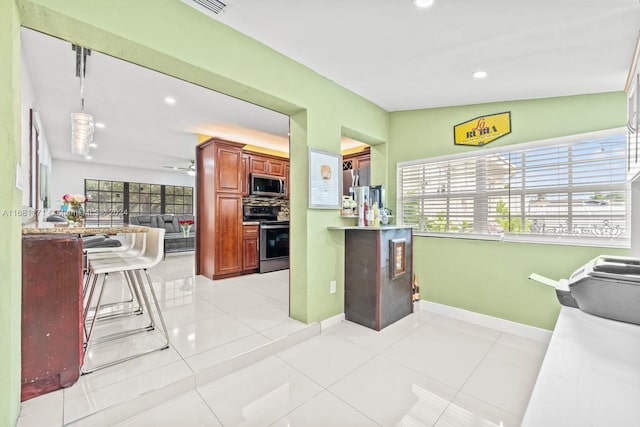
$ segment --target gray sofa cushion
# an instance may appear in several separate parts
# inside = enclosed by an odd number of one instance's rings
[[[129,218],[129,224],[134,225],[144,226],[152,228],[158,228],[157,215],[141,215],[139,216],[133,216]]]
[[[166,252],[174,252],[195,249],[195,239],[180,239],[166,239],[171,236],[177,236],[182,237],[183,233],[182,227],[179,223],[180,220],[194,220],[194,215],[178,215],[157,214],[153,215],[147,215],[131,216],[128,224],[144,226],[155,228],[164,228],[166,232],[165,235],[165,248]],[[195,236],[195,224],[191,226],[190,234],[191,238]]]
[[[166,233],[174,233],[181,232],[182,230],[178,222],[178,217],[171,215],[158,215],[156,218],[158,228],[164,228],[166,231]]]

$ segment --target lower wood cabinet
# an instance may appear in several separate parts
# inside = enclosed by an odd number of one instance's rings
[[[259,225],[243,225],[243,273],[248,273],[257,272],[259,267]]]
[[[71,385],[77,381],[83,360],[82,309],[82,241],[78,235],[31,235],[22,237],[22,295],[21,360],[22,369],[21,400],[26,400]]]

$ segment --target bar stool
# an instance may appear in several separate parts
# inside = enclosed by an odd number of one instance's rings
[[[83,295],[87,296],[87,290],[93,275],[91,271],[88,267],[91,260],[101,260],[105,261],[110,259],[119,262],[122,256],[128,256],[133,257],[142,255],[146,248],[146,233],[128,233],[125,238],[125,244],[119,247],[94,248],[90,248],[83,250],[85,254],[87,267],[84,278]],[[123,273],[130,295],[128,299],[103,305],[105,307],[127,304],[131,306],[130,310],[123,314],[142,314],[142,305],[140,302],[140,297],[137,293],[136,288],[131,283],[130,274]],[[105,318],[113,317],[111,315]]]
[[[148,270],[159,263],[163,258],[164,229],[151,228],[147,234],[144,254],[135,256],[120,255],[105,259],[95,259],[89,261],[89,271],[92,277],[90,289],[85,302],[84,317],[86,332],[85,354],[94,345],[130,336],[136,334],[155,330],[158,324],[155,317],[157,314],[165,341],[161,346],[110,361],[89,369],[83,365],[80,373],[85,374],[154,352],[165,349],[169,347],[169,336],[157,297]],[[137,328],[127,329],[99,337],[93,337],[94,326],[102,305],[103,294],[108,283],[109,273],[122,272],[128,276],[135,293],[140,296],[140,302],[149,318],[149,325]],[[93,316],[89,316],[92,301],[96,288],[98,279],[102,275],[101,283]],[[145,287],[144,277],[146,277],[146,284],[149,290],[150,298]],[[152,309],[150,299],[155,306],[155,315]]]

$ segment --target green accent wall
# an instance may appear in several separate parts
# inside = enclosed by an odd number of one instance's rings
[[[2,275],[0,282],[0,397],[0,426],[15,425],[19,412],[21,372],[20,354],[21,282],[21,220],[17,213],[21,206],[21,193],[15,187],[16,164],[20,164],[20,61],[19,22],[18,10],[13,0],[2,0],[0,4],[0,94],[0,171],[0,239],[3,243],[0,252],[0,271]]]
[[[586,261],[600,254],[628,254],[627,250],[603,248],[502,242],[416,236],[414,240],[414,271],[419,277],[422,299],[546,329],[553,329],[560,308],[553,289],[527,280],[528,275],[534,272],[556,279],[565,278]],[[484,148],[453,146],[453,126],[478,116],[511,111],[512,133],[488,144],[488,148],[625,126],[626,119],[626,95],[622,92],[495,103],[390,113],[390,143],[388,149],[388,166],[394,175],[397,163],[412,160],[473,151],[479,152]],[[388,196],[390,201],[395,203],[396,181],[393,177],[389,182]]]

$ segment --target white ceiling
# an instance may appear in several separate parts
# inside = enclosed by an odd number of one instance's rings
[[[216,19],[254,38],[390,111],[404,110],[623,90],[640,27],[640,1],[634,0],[438,0],[428,9],[417,9],[410,0],[282,0],[267,2],[260,0],[228,0],[231,5]],[[488,77],[480,81],[472,79],[475,70],[488,71]]]
[[[280,0],[271,3],[258,0],[230,0],[231,6],[214,18],[264,43],[390,111],[623,90],[640,26],[640,0],[564,0],[542,1],[506,0],[437,0],[430,9],[417,9],[410,0]],[[93,51],[88,60],[85,88],[85,109],[107,128],[96,130],[92,162],[157,169],[164,165],[187,166],[193,158],[197,133],[225,137],[242,142],[287,150],[289,117]],[[70,153],[70,113],[80,111],[79,79],[75,75],[75,54],[69,43],[23,28],[22,39],[24,58],[29,71],[43,125],[54,159],[79,160]],[[470,76],[476,69],[489,72],[487,79],[477,81]],[[172,107],[164,103],[165,96],[173,96],[178,101]]]

